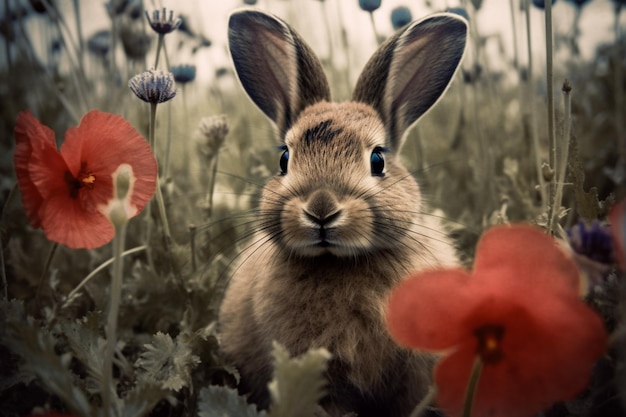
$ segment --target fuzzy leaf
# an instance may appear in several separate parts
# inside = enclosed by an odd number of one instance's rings
[[[146,349],[137,361],[136,366],[144,369],[144,373],[140,375],[140,379],[145,379],[160,383],[162,388],[177,391],[189,384],[191,371],[200,361],[198,356],[192,354],[190,346],[183,340],[179,338],[173,340],[169,335],[159,332],[152,337],[152,343],[144,345]]]
[[[247,403],[246,399],[238,394],[236,390],[219,386],[210,386],[201,389],[199,396],[198,409],[198,417],[229,417],[233,416],[242,417],[264,417],[268,415],[265,411],[257,411],[256,406]]]
[[[291,358],[287,350],[275,341],[273,347],[273,355],[275,363],[274,377],[268,386],[272,400],[272,405],[269,413],[271,417],[313,417],[319,407],[318,403],[325,393],[325,386],[327,382],[324,376],[331,354],[325,349],[312,349],[300,357]]]
[[[66,337],[70,348],[77,359],[86,367],[89,377],[87,385],[87,389],[92,393],[96,393],[101,392],[103,378],[102,371],[104,367],[104,362],[106,341],[96,331],[85,324],[85,320],[80,320],[76,321],[61,321],[60,326],[62,331]]]
[[[123,412],[122,417],[141,417],[148,414],[155,406],[160,401],[168,395],[169,391],[162,388],[160,384],[153,382],[148,382],[141,379],[134,388],[128,394],[123,401]]]

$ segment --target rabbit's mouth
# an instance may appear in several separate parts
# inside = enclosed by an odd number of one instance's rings
[[[333,191],[325,189],[315,191],[306,198],[294,198],[286,204],[281,216],[281,225],[285,243],[289,250],[302,256],[313,257],[330,254],[337,257],[354,256],[364,252],[371,247],[371,220],[368,215],[370,211],[367,203],[362,200],[349,197],[338,197]]]

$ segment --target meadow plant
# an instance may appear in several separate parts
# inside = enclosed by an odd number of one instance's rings
[[[168,9],[144,10],[145,2],[110,0],[99,12],[109,25],[92,30],[85,16],[87,3],[46,1],[7,2],[1,20],[0,98],[3,102],[0,147],[0,351],[3,358],[0,388],[0,414],[12,417],[29,415],[89,417],[192,416],[329,416],[318,404],[325,398],[326,371],[338,365],[324,346],[296,357],[277,342],[271,348],[270,406],[262,411],[239,395],[240,372],[223,358],[217,317],[224,291],[254,232],[263,227],[255,203],[265,179],[281,171],[272,127],[242,93],[228,57],[220,61],[224,44],[210,32],[211,26],[190,27],[196,21]],[[386,2],[364,0],[240,2],[283,15],[316,48],[329,50],[322,63],[336,92],[346,92],[374,45],[360,31],[373,29],[377,44],[392,30],[374,25],[374,12],[397,28],[428,10],[458,13],[470,22],[471,43],[458,74],[440,103],[410,131],[400,156],[418,180],[425,199],[450,230],[463,266],[411,274],[392,292],[382,318],[398,345],[433,354],[432,386],[412,415],[516,416],[587,417],[624,415],[626,408],[626,204],[626,139],[625,135],[623,1],[509,1],[515,48],[506,48],[480,24],[490,11],[490,1],[406,2],[393,11]],[[583,21],[608,6],[613,35],[587,53]],[[354,28],[348,17],[369,12],[372,28]],[[212,2],[196,2],[186,16],[214,6]],[[546,37],[539,45],[532,34],[545,31]],[[324,19],[325,31],[307,22]],[[167,117],[156,117],[160,106],[167,106]]]

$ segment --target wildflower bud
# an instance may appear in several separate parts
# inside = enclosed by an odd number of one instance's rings
[[[174,20],[173,15],[174,12],[170,10],[169,17],[168,19],[167,14],[167,9],[163,8],[161,14],[158,9],[153,11],[153,19],[150,19],[150,14],[146,11],[145,13],[148,21],[152,29],[159,34],[164,35],[172,32],[178,28],[181,25],[182,21],[179,17]]]
[[[128,223],[129,218],[126,206],[123,201],[117,200],[112,200],[107,207],[105,213],[113,225],[113,226],[117,228],[123,226]]]
[[[398,6],[392,10],[391,15],[391,20],[394,30],[398,30],[398,29],[407,25],[412,21],[412,16],[411,12],[409,8],[405,6]]]
[[[120,227],[127,223],[129,219],[135,215],[138,210],[129,202],[131,201],[133,186],[135,180],[132,168],[129,164],[122,164],[112,173],[113,185],[113,197],[106,206],[102,207],[101,210],[109,219],[115,227]]]
[[[123,200],[127,198],[131,192],[132,184],[134,181],[132,167],[127,164],[121,164],[118,168],[112,175],[114,180],[114,184],[115,196],[118,200]]]
[[[484,0],[471,0],[473,6],[476,11],[480,10],[480,9],[482,5],[482,1]]]
[[[133,60],[143,60],[150,49],[152,37],[146,33],[141,28],[129,23],[123,23],[120,30],[120,35],[124,51],[127,57]]]
[[[172,73],[166,73],[160,70],[151,69],[131,78],[128,85],[135,95],[144,101],[153,104],[166,102],[172,99],[176,95],[175,82],[174,77]]]
[[[381,0],[359,0],[359,5],[362,10],[370,12],[370,13],[378,9],[381,5]]]
[[[205,140],[199,144],[199,151],[207,156],[211,156],[218,151],[222,145],[229,130],[228,122],[225,115],[214,116],[206,117],[201,120],[199,130]]]
[[[194,80],[196,76],[196,69],[195,65],[180,65],[178,66],[173,66],[169,69],[173,75],[174,79],[177,83],[185,84]]]
[[[107,55],[111,47],[111,32],[108,30],[100,30],[92,35],[87,41],[87,47],[90,52],[98,56],[103,57]]]
[[[545,9],[545,0],[533,0],[533,5],[538,8],[541,9]],[[553,5],[556,1],[557,0],[551,0],[551,4]]]
[[[543,163],[541,168],[543,177],[545,181],[551,181],[553,178],[555,173],[553,169],[546,163]]]

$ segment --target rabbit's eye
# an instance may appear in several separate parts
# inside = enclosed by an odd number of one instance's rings
[[[371,169],[371,174],[374,176],[384,176],[384,159],[383,154],[385,150],[381,147],[376,147],[372,152],[370,159]]]
[[[288,149],[285,149],[280,158],[280,164],[281,174],[283,174],[283,175],[287,173],[288,162],[289,158],[289,153]]]

